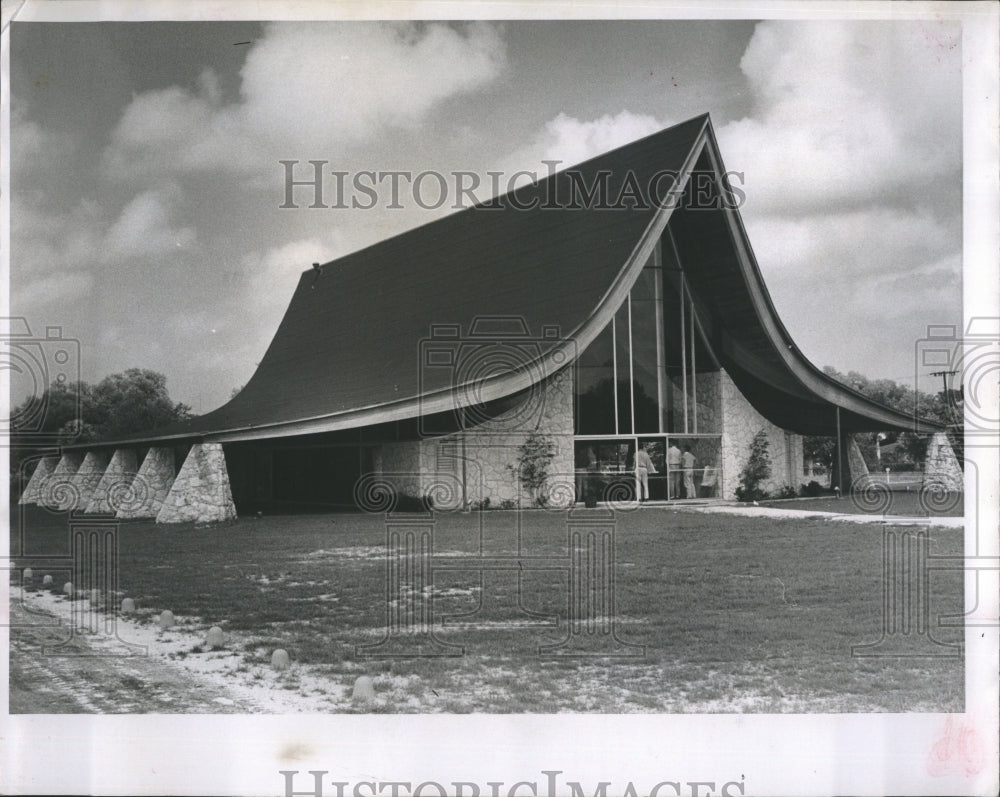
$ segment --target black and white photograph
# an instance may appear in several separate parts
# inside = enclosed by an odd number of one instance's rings
[[[806,794],[996,794],[998,785],[1000,383],[998,7],[995,3],[647,3],[73,2],[30,0],[3,8],[1,352],[5,554],[0,789],[8,793],[623,797]]]

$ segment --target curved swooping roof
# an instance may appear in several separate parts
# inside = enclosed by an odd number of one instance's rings
[[[502,398],[523,389],[559,368],[594,339],[621,304],[668,223],[709,343],[740,389],[765,417],[780,426],[805,433],[835,434],[838,412],[843,430],[907,429],[938,430],[936,424],[919,421],[870,400],[820,372],[799,353],[775,313],[736,209],[700,210],[681,200],[693,171],[713,173],[717,188],[724,170],[707,113],[516,190],[496,200],[458,212],[303,273],[283,319],[253,377],[238,395],[220,408],[192,420],[103,445],[190,439],[229,441],[335,431],[453,409],[467,398],[457,397],[449,381],[421,363],[426,343],[440,339],[442,327],[458,328],[461,340],[482,333],[475,319],[504,317],[527,330],[523,341],[534,360],[510,371],[485,375],[470,395],[478,401]]]

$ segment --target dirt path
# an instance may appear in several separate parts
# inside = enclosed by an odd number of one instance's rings
[[[140,653],[133,653],[123,646],[70,633],[68,626],[54,615],[34,608],[29,613],[19,600],[11,604],[9,706],[10,714],[61,713],[257,713],[262,709],[219,685],[199,678],[175,663]]]

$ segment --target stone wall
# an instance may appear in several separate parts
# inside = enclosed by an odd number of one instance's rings
[[[375,472],[390,481],[401,495],[419,498],[421,486],[421,472],[420,441],[400,441],[402,442],[387,443],[376,447],[373,452],[373,462]]]
[[[474,506],[488,499],[492,507],[507,505],[534,506],[534,497],[525,495],[516,474],[520,447],[533,429],[543,433],[553,441],[556,453],[548,471],[552,474],[548,490],[551,499],[559,505],[568,503],[574,492],[574,457],[572,368],[566,368],[544,381],[517,406],[503,415],[460,433],[422,440],[383,444],[375,451],[376,470],[394,478],[402,495],[418,496],[465,480],[466,500]],[[725,372],[698,374],[699,433],[722,432],[722,497],[734,498],[740,472],[748,459],[751,440],[760,428],[767,432],[772,476],[762,487],[772,493],[787,485],[797,489],[802,480],[802,438],[770,423],[754,409]],[[721,420],[713,407],[720,407]],[[419,472],[419,486],[413,474]]]
[[[543,434],[554,443],[555,455],[549,467],[550,478],[546,491],[548,500],[556,505],[568,505],[574,492],[573,379],[572,367],[567,367],[535,385],[520,405],[499,417],[465,431],[464,456],[466,463],[468,501],[475,505],[488,499],[492,507],[512,502],[520,506],[535,506],[535,497],[525,494],[517,474],[520,447],[534,430]]]
[[[156,523],[215,522],[235,519],[236,515],[223,448],[220,443],[205,443],[193,445],[156,517]]]
[[[945,433],[935,433],[928,444],[925,461],[923,482],[925,487],[941,485],[950,491],[964,491],[964,474],[951,445]]]
[[[730,377],[723,372],[720,376],[723,424],[722,446],[723,454],[723,484],[722,497],[733,500],[739,482],[740,474],[748,459],[752,441],[757,432],[763,429],[767,435],[771,467],[771,477],[761,486],[769,492],[776,492],[785,486],[799,487],[801,473],[801,437],[786,431],[771,423],[756,411],[741,393]]]
[[[464,502],[473,500],[469,495],[479,479],[480,469],[477,462],[469,457],[463,446],[462,435],[451,435],[444,437],[423,439],[419,444],[420,478],[420,494],[431,498],[435,507],[439,509],[457,509],[462,507]],[[466,479],[471,489],[465,490]]]
[[[130,489],[137,472],[137,461],[136,452],[132,449],[118,449],[114,453],[94,491],[90,501],[85,508],[86,513],[116,513],[123,503],[126,503],[131,495]]]
[[[853,435],[847,434],[844,455],[846,459],[848,480],[845,486],[848,490],[866,485],[868,481],[869,471],[856,439]]]
[[[718,433],[721,429],[721,420],[719,416],[721,408],[721,393],[722,371],[710,371],[696,373],[695,388],[697,429],[692,427],[690,431],[698,434]]]
[[[156,518],[173,484],[175,474],[173,449],[169,447],[151,447],[130,486],[132,493],[128,501],[124,501],[116,513],[117,519]]]
[[[73,482],[73,477],[82,464],[85,455],[79,452],[68,452],[63,454],[51,475],[45,480],[38,503],[43,506],[64,511],[75,509],[77,505],[77,490]]]
[[[55,457],[43,457],[38,462],[19,500],[19,504],[26,505],[40,504],[43,493],[44,485],[57,467],[59,459]]]
[[[804,469],[805,465],[804,460],[804,438],[801,434],[788,433],[789,459],[789,467],[790,485],[797,488],[808,481],[805,477]]]
[[[515,471],[518,465],[519,449],[534,429],[546,435],[555,443],[555,456],[549,468],[551,477],[548,491],[553,499],[567,501],[567,488],[572,491],[574,466],[573,449],[573,404],[572,367],[563,369],[529,390],[519,404],[501,415],[458,433],[425,439],[382,444],[372,453],[376,472],[393,483],[399,493],[412,497],[431,496],[436,506],[446,508],[457,506],[463,501],[477,506],[487,499],[493,507],[509,504],[526,506],[534,504],[534,497],[524,495]]]
[[[77,493],[76,504],[75,508],[85,511],[91,500],[108,464],[109,457],[107,453],[102,451],[92,451],[87,453],[81,465],[71,479]]]

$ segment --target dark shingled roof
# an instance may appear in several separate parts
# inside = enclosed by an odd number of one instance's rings
[[[229,440],[353,427],[420,414],[422,400],[450,385],[427,383],[428,370],[421,367],[421,342],[431,337],[433,325],[457,325],[468,336],[477,317],[506,316],[524,320],[530,340],[541,340],[540,351],[551,354],[555,345],[544,337],[548,328],[584,347],[613,314],[626,277],[668,217],[657,205],[674,183],[669,175],[687,175],[699,158],[698,169],[723,169],[707,113],[517,190],[501,198],[445,217],[303,273],[284,317],[255,374],[239,394],[222,407],[193,420],[115,442],[205,438]],[[797,354],[772,308],[737,213],[684,210],[672,225],[713,349],[757,409],[779,426],[809,433],[832,433],[835,406],[841,406],[844,430],[913,428],[913,420],[873,402],[827,377]],[[580,191],[606,180],[605,203],[584,202]],[[500,395],[525,387],[523,382],[497,387]]]

